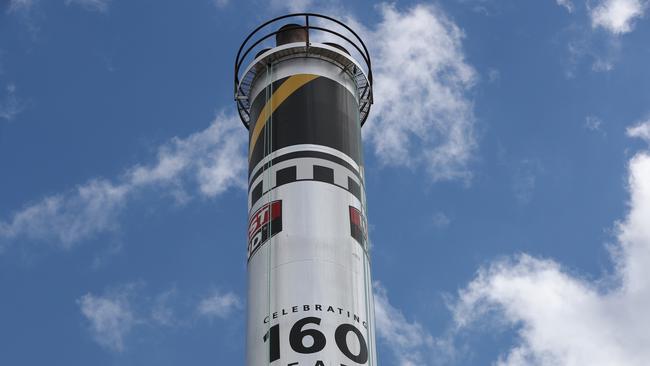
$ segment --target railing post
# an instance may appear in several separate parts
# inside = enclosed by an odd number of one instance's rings
[[[306,27],[305,25],[306,37],[306,49],[308,55],[309,53],[310,44],[309,25],[309,15],[305,15],[305,21]]]

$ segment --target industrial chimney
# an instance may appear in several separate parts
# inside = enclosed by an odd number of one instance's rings
[[[235,65],[235,99],[242,122],[249,132],[248,206],[249,212],[247,258],[248,270],[247,365],[320,366],[376,365],[374,310],[366,216],[364,172],[361,139],[361,127],[368,116],[372,102],[372,72],[369,54],[361,38],[345,24],[328,16],[310,13],[284,15],[262,24],[245,39],[238,52]],[[333,42],[315,42],[324,38]]]

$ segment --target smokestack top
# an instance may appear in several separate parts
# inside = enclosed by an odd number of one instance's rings
[[[257,76],[270,65],[286,60],[298,58],[313,58],[328,62],[338,67],[351,78],[356,85],[361,125],[366,121],[373,101],[372,90],[372,72],[370,56],[367,47],[357,33],[344,23],[329,16],[312,13],[294,13],[277,17],[263,23],[251,32],[242,43],[235,58],[234,87],[234,97],[241,120],[245,127],[249,129],[251,106],[251,88]],[[275,38],[275,45],[268,49],[271,41]]]
[[[299,42],[307,42],[308,38],[308,30],[303,25],[295,24],[286,24],[279,29],[276,35],[276,46],[280,46],[285,44]]]

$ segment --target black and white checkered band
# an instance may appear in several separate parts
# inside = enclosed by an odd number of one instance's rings
[[[311,150],[299,150],[277,155],[258,165],[253,171],[249,181],[249,208],[253,208],[264,194],[282,185],[302,181],[317,181],[331,184],[347,191],[357,198],[360,202],[364,202],[364,186],[362,174],[355,166],[354,162],[331,153]]]

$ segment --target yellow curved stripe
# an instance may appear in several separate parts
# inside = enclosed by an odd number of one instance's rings
[[[249,161],[252,156],[254,146],[263,128],[271,115],[289,96],[302,86],[314,79],[318,77],[318,75],[308,74],[299,74],[290,77],[278,87],[278,88],[272,95],[270,101],[267,102],[261,111],[254,126],[254,129],[251,136],[249,148]]]

